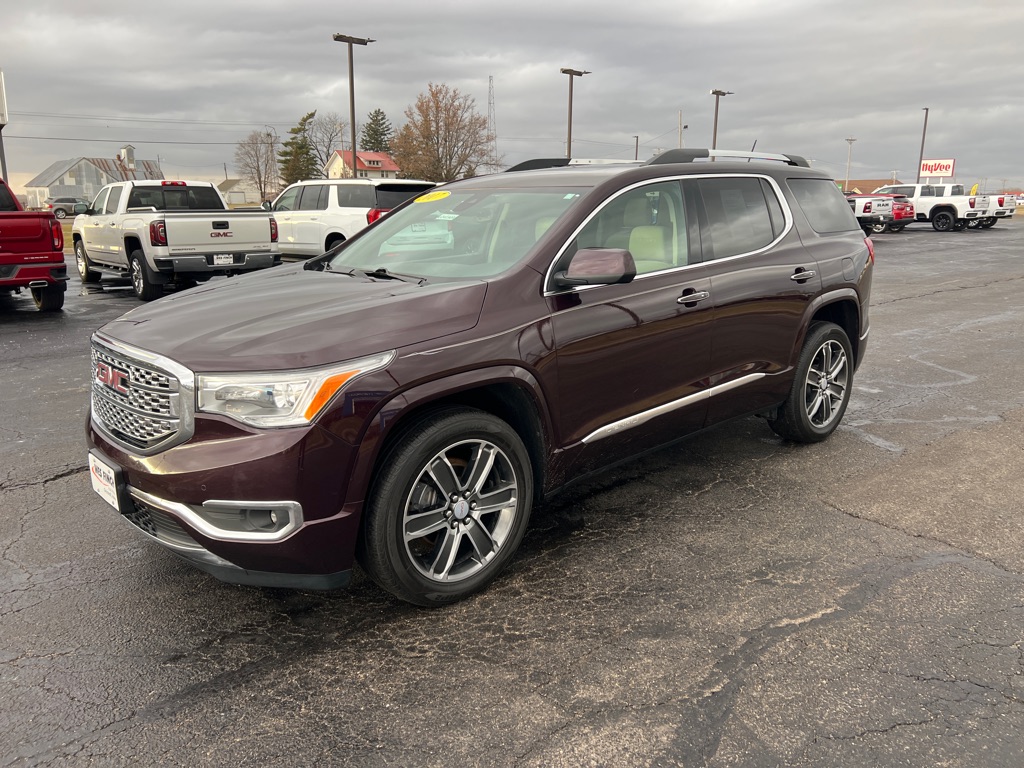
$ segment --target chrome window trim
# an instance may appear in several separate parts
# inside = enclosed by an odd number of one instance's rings
[[[549,290],[547,286],[552,282],[554,267],[562,257],[570,245],[587,225],[613,201],[622,195],[641,187],[665,182],[674,181],[726,178],[752,178],[766,180],[774,191],[782,209],[785,222],[782,233],[762,248],[727,257],[701,261],[673,268],[636,276],[633,282],[656,276],[661,276],[712,263],[720,263],[759,254],[772,248],[789,235],[794,226],[794,217],[788,201],[776,179],[770,175],[761,173],[734,173],[719,174],[683,174],[640,181],[619,190],[613,195],[605,199],[601,206],[590,213],[582,223],[576,228],[551,261],[545,271],[543,297],[548,297],[564,295],[609,286],[591,286],[573,287],[561,290]]]
[[[588,444],[612,435],[643,424],[660,415],[679,409],[724,393],[765,377],[766,373],[754,373],[739,378],[701,391],[639,413],[621,419],[601,427],[582,438],[582,443]]]

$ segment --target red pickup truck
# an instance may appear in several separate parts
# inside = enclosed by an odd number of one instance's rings
[[[28,288],[38,309],[45,311],[58,311],[63,306],[68,276],[63,252],[64,238],[61,224],[51,212],[29,212],[24,210],[4,180],[0,178],[0,291],[18,293],[24,288]]]

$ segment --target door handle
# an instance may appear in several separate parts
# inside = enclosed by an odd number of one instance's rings
[[[710,293],[706,291],[694,291],[696,292],[686,293],[677,298],[677,303],[687,305],[695,305],[700,302],[710,298]]]
[[[804,270],[800,269],[790,276],[790,279],[798,282],[807,280],[814,277],[817,273],[813,270]]]

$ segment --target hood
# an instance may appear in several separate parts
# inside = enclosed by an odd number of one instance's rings
[[[298,265],[277,267],[241,277],[233,277],[168,297],[134,310],[102,327],[101,333],[112,338],[170,358],[198,372],[281,370],[325,365],[423,342],[473,328],[478,321],[487,287],[485,282],[444,282],[420,284],[308,270]]]

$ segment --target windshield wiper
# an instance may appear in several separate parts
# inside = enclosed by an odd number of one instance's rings
[[[415,281],[419,285],[425,285],[427,282],[426,278],[413,275],[401,275],[389,271],[385,268],[381,267],[373,270],[363,270],[364,274],[371,278],[394,280],[409,282]]]

